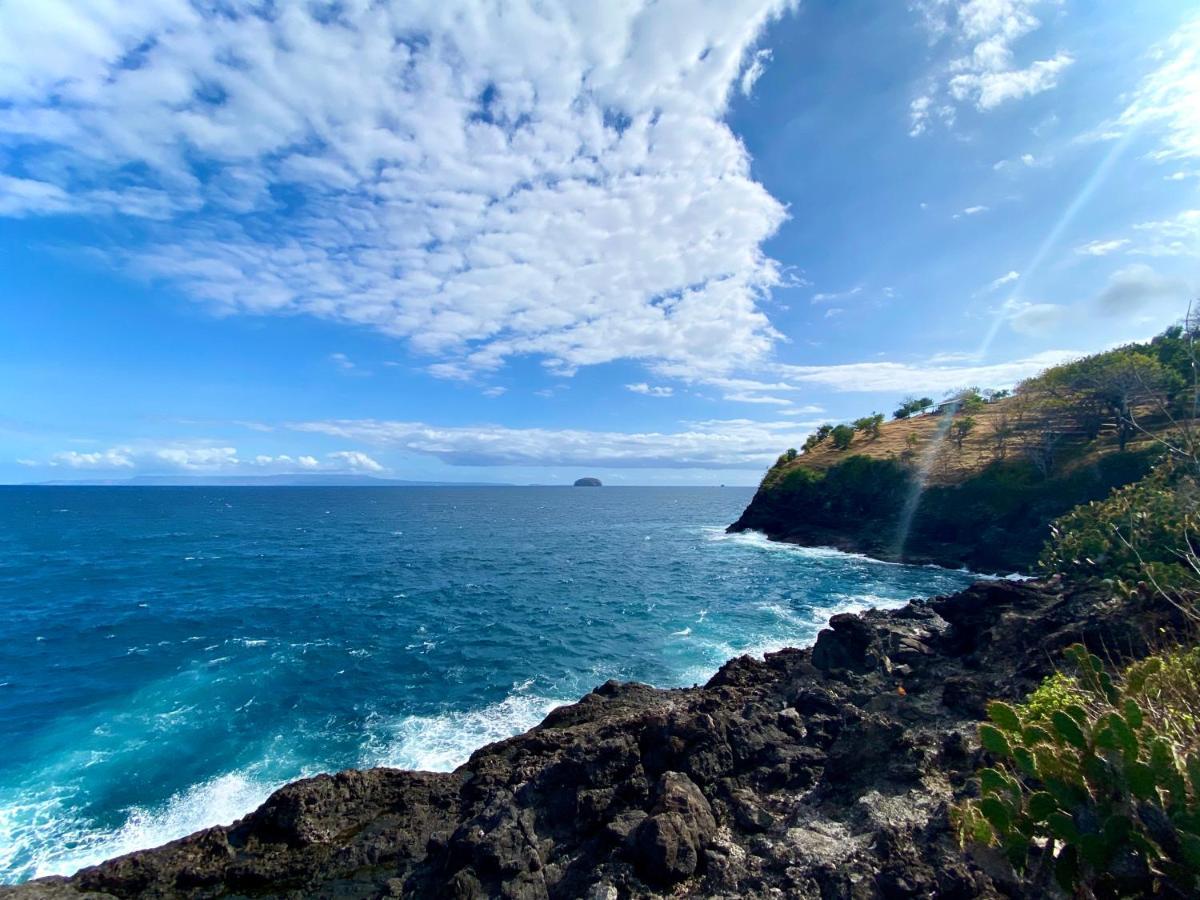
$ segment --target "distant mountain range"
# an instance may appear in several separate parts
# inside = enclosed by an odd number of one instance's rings
[[[495,486],[515,486],[510,483],[419,481],[380,478],[366,475],[344,474],[278,474],[257,476],[209,475],[143,475],[125,479],[97,479],[44,481],[35,484],[49,486],[204,486],[208,487],[227,486],[281,486],[344,487],[348,486],[441,487],[453,486],[472,487]]]

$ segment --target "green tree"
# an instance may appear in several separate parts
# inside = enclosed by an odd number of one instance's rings
[[[962,450],[964,441],[968,434],[973,431],[977,424],[975,418],[969,416],[965,416],[955,420],[952,426],[951,433],[958,449]]]
[[[893,416],[896,419],[904,419],[932,406],[934,402],[932,398],[926,397],[917,398],[910,396],[902,400],[898,408],[894,411]]]
[[[862,433],[873,439],[878,438],[880,433],[881,426],[884,420],[884,415],[875,413],[870,416],[862,417],[855,420],[852,424],[853,429]]]
[[[832,429],[831,434],[831,439],[834,447],[839,450],[844,450],[849,448],[853,441],[855,430],[851,425],[839,424]]]

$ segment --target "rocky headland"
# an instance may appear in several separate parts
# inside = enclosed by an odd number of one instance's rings
[[[304,898],[448,897],[452,898],[847,897],[977,897],[1033,895],[986,851],[960,850],[948,820],[949,805],[976,790],[972,776],[982,759],[975,728],[989,698],[1020,699],[1060,662],[1063,648],[1079,640],[1113,661],[1146,654],[1163,628],[1176,628],[1179,611],[1164,600],[1113,600],[1109,591],[1056,582],[986,581],[949,597],[913,601],[900,610],[837,615],[812,647],[731,660],[703,687],[669,690],[610,681],[521,736],[482,748],[455,772],[442,774],[380,769],[324,775],[287,785],[242,820],[82,870],[71,878],[50,878],[0,891],[0,896],[16,898],[253,897]]]

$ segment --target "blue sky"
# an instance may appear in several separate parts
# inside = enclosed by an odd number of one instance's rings
[[[1059,360],[1159,332],[1200,292],[1200,17],[1190,3],[1093,0],[918,0],[906,3],[745,0],[649,3],[313,2],[39,0],[0,7],[0,482],[164,474],[364,473],[410,479],[562,482],[593,473],[612,483],[754,483],[772,459],[818,424],[891,409],[903,394],[1010,384]]]

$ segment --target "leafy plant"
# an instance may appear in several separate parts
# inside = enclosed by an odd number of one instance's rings
[[[832,429],[831,434],[831,439],[834,447],[839,450],[844,450],[849,448],[853,441],[855,430],[851,425],[839,424]]]
[[[1194,712],[1200,708],[1200,649],[1157,655],[1130,667],[1118,682],[1105,671],[1100,659],[1077,643],[1066,651],[1078,674],[1051,678],[1019,708],[997,700],[988,705],[989,722],[979,725],[980,743],[998,762],[977,772],[981,796],[955,807],[953,817],[961,842],[996,846],[1016,871],[1037,882],[1052,873],[1064,891],[1085,896],[1159,895],[1196,896],[1200,891],[1200,736]]]
[[[884,415],[875,413],[870,416],[866,416],[855,420],[852,424],[853,429],[862,433],[873,439],[879,436],[881,426],[884,420]]]
[[[952,429],[952,435],[958,449],[961,450],[966,437],[975,427],[977,423],[975,418],[971,416],[966,416],[956,420],[953,424]]]
[[[910,396],[901,401],[900,405],[893,413],[893,418],[898,419],[905,419],[934,405],[933,398],[927,397],[915,398]]]
[[[1077,507],[1051,523],[1051,537],[1043,551],[1040,563],[1045,571],[1064,575],[1113,579],[1126,595],[1145,585],[1176,595],[1200,591],[1200,572],[1197,555],[1200,550],[1200,488],[1190,466],[1168,457],[1143,479],[1113,491],[1107,498]]]

